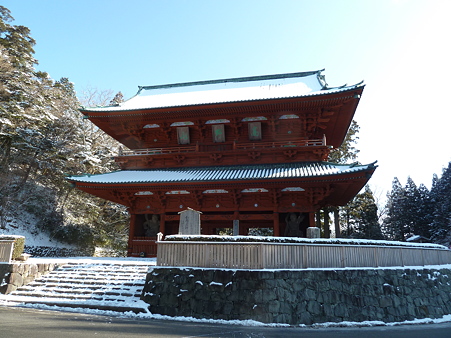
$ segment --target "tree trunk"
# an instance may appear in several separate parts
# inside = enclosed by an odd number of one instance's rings
[[[321,212],[319,209],[316,213],[315,222],[316,220],[316,227],[317,227],[321,229]]]
[[[1,154],[0,152],[0,170],[4,171],[5,172],[7,171],[8,163],[11,151],[11,140],[9,137],[3,144],[2,146],[3,150]]]
[[[330,233],[329,214],[329,210],[326,206],[326,208],[324,208],[324,237],[326,238],[330,238]]]

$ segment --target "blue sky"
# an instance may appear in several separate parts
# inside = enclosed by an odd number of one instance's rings
[[[356,83],[362,80],[367,84],[355,117],[361,128],[358,147],[361,151],[359,159],[363,164],[378,160],[379,167],[369,184],[376,193],[384,195],[396,175],[404,185],[409,174],[417,184],[423,183],[430,187],[433,173],[439,174],[451,159],[449,132],[451,122],[447,83],[451,75],[449,42],[451,1],[429,0],[412,1],[406,0],[273,0],[223,0],[160,1],[154,0],[3,0],[2,5],[10,9],[16,23],[29,27],[36,42],[35,56],[39,61],[38,69],[48,72],[52,78],[69,77],[79,92],[90,87],[102,90],[121,91],[127,99],[137,92],[138,86],[325,69],[326,80],[331,86]]]

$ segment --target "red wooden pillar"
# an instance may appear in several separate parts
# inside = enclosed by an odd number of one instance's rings
[[[309,212],[309,223],[308,227],[315,227],[315,213],[313,212]]]
[[[160,230],[159,230],[164,236],[165,234],[165,215],[164,211],[161,215],[160,213]]]
[[[280,229],[279,218],[279,214],[278,212],[274,212],[273,215],[273,236],[279,237],[280,235]]]
[[[233,234],[234,236],[238,236],[240,233],[240,227],[239,222],[240,224],[239,217],[239,211],[235,211],[234,213],[233,228]]]
[[[133,244],[133,239],[135,236],[135,230],[136,218],[136,214],[134,214],[130,213],[129,235],[128,244],[128,256],[131,256],[132,252]]]

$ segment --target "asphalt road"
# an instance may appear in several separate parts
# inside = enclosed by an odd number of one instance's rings
[[[382,327],[324,328],[278,327],[262,327],[185,322],[166,320],[144,319],[127,319],[116,317],[31,309],[25,308],[0,306],[0,337],[29,338],[80,338],[97,337],[101,338],[132,337],[241,337],[257,338],[264,337],[304,337],[323,338],[327,337],[342,338],[364,337],[369,338],[391,337],[396,338],[422,338],[426,337],[443,338],[451,338],[451,323],[416,325],[405,325],[392,327],[386,326]]]

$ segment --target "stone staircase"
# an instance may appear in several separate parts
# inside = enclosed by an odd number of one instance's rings
[[[105,310],[121,312],[131,311],[135,313],[147,313],[147,304],[140,300],[141,293],[145,283],[147,272],[153,264],[140,262],[114,263],[68,263],[32,282],[3,297],[3,299],[10,302],[30,304],[43,304],[51,306]]]

